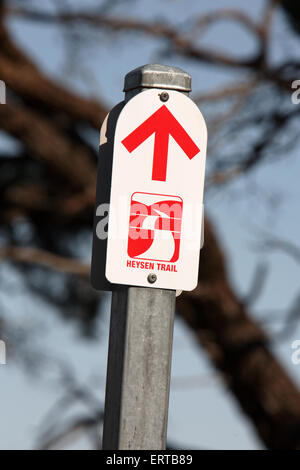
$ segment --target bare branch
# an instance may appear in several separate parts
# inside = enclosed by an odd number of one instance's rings
[[[0,107],[0,127],[13,136],[21,140],[26,147],[32,152],[32,156],[34,156],[61,175],[75,187],[92,186],[95,181],[95,166],[92,160],[92,155],[87,151],[86,147],[77,145],[58,129],[52,122],[42,115],[27,108],[16,105],[7,104]]]
[[[245,59],[238,59],[220,52],[195,46],[194,41],[180,34],[176,28],[165,24],[144,22],[137,19],[115,18],[102,16],[98,14],[82,12],[83,13],[70,13],[68,12],[57,14],[28,9],[20,7],[8,7],[6,13],[11,15],[32,21],[63,24],[74,23],[85,23],[97,28],[104,27],[108,28],[114,31],[135,31],[169,40],[176,52],[185,56],[205,62],[217,65],[236,67],[254,67],[260,59],[260,53],[256,56]]]
[[[3,25],[0,25],[0,59],[1,79],[5,81],[7,87],[22,96],[23,99],[35,106],[38,104],[41,108],[60,112],[74,120],[85,121],[98,130],[107,113],[106,108],[102,105],[94,100],[85,99],[73,93],[45,77],[32,62],[10,39]]]
[[[78,260],[62,257],[51,253],[41,249],[16,246],[8,246],[4,247],[0,247],[0,259],[31,264],[38,264],[45,267],[57,270],[57,271],[69,274],[78,275],[87,278],[90,274],[90,266]]]
[[[83,434],[87,436],[91,429],[99,427],[103,418],[103,414],[102,410],[92,416],[88,416],[76,417],[69,422],[64,425],[63,429],[59,430],[54,434],[46,437],[44,439],[39,446],[39,450],[50,450],[55,448],[59,445],[61,447],[73,441],[75,437],[79,437]],[[100,441],[100,435],[99,437],[99,443]]]
[[[230,98],[242,95],[245,95],[255,88],[255,87],[260,81],[256,78],[245,83],[237,83],[220,89],[220,88],[214,91],[199,95],[193,96],[193,100],[198,103],[207,102],[207,101],[211,102],[218,101],[223,99]]]
[[[268,272],[268,267],[266,263],[261,263],[256,267],[253,278],[252,283],[246,296],[244,297],[243,302],[245,306],[249,306],[251,305],[257,300],[263,289],[265,284]]]
[[[245,14],[242,10],[232,9],[219,9],[202,16],[196,23],[196,28],[199,28],[201,33],[204,29],[205,30],[215,22],[224,21],[228,21],[228,20],[240,23],[244,26],[256,36],[258,36],[261,34],[261,30],[260,25],[254,22],[249,15]]]
[[[282,239],[273,237],[274,236],[268,236],[259,244],[261,248],[261,249],[271,251],[275,250],[280,251],[288,255],[295,261],[299,263],[300,263],[300,249],[298,246],[291,242],[287,240]]]
[[[206,181],[206,187],[210,187],[213,185],[218,185],[226,183],[238,176],[250,170],[263,160],[266,156],[266,149],[268,149],[272,143],[278,136],[279,132],[282,132],[285,127],[292,119],[300,114],[300,110],[296,105],[294,110],[289,112],[275,112],[268,116],[268,127],[266,131],[250,150],[248,154],[244,155],[237,163],[233,162],[228,163],[224,169],[215,171]],[[239,127],[241,123],[239,120]]]

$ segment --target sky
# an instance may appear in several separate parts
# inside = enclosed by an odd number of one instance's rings
[[[45,355],[45,366],[38,368],[36,374],[28,374],[21,365],[22,359],[8,356],[6,366],[0,366],[0,449],[30,449],[36,446],[41,424],[60,395],[56,373],[48,364],[54,362],[57,358],[71,365],[80,384],[90,384],[100,402],[104,400],[110,298],[110,294],[106,294],[102,313],[96,327],[100,337],[94,341],[83,340],[72,323],[62,322],[50,306],[32,295],[26,295],[26,289],[20,276],[9,266],[1,265],[0,272],[5,287],[0,291],[1,313],[11,320],[21,339],[29,331],[34,332],[30,346],[32,355]],[[257,231],[266,229],[297,244],[299,237],[299,224],[298,209],[299,191],[298,176],[300,168],[298,150],[294,149],[288,157],[259,167],[248,175],[218,191],[205,193],[205,208],[216,226],[229,263],[229,273],[233,285],[240,296],[247,293],[258,264],[265,261],[269,266],[269,276],[263,292],[252,308],[253,316],[263,323],[265,311],[287,309],[299,291],[299,266],[282,253],[270,254],[260,252],[254,247],[257,240]],[[191,73],[194,94],[223,85],[235,78],[232,72],[201,66],[184,59],[161,57],[158,41],[134,35],[97,37],[85,49],[86,55],[80,55],[81,75],[74,78],[67,71],[65,42],[55,27],[13,20],[9,26],[16,40],[36,61],[46,73],[85,95],[98,97],[110,107],[122,100],[123,78],[127,72],[142,64],[156,62],[179,66]],[[241,413],[235,400],[224,386],[211,366],[205,354],[195,343],[193,336],[181,320],[177,319],[175,325],[169,417],[168,438],[172,445],[182,448],[225,449],[258,449],[262,447],[248,419]],[[194,15],[224,7],[241,7],[258,20],[261,14],[262,0],[245,1],[203,0],[200,8],[197,0],[168,0],[157,2],[141,1],[118,7],[115,13],[134,15],[140,18],[166,18],[175,23],[183,24]],[[214,27],[204,40],[207,45],[219,45],[233,53],[251,51],[254,46],[252,39],[239,28],[229,25]],[[300,384],[300,366],[293,365],[291,359],[291,341],[300,338],[300,329],[298,325],[285,341],[274,341],[273,350],[295,381]],[[280,41],[285,27],[282,17],[278,15],[275,22],[273,60],[279,60],[286,52]],[[279,209],[272,211],[267,201],[274,193],[285,194]],[[280,316],[263,326],[273,335],[283,325]],[[89,448],[90,444],[84,437],[65,448]],[[0,148],[12,142],[0,134]],[[90,245],[88,241],[84,254],[88,261],[90,255]],[[82,2],[71,0],[73,6]]]

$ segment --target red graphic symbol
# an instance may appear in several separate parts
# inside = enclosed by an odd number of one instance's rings
[[[129,226],[128,247],[127,249],[129,257],[134,258],[156,261],[160,261],[177,262],[179,255],[181,232],[181,225],[183,201],[180,197],[174,196],[135,192],[131,198],[131,202]]]
[[[149,137],[154,133],[155,134],[152,175],[152,180],[162,181],[166,181],[167,166],[169,139],[170,134],[190,159],[196,156],[200,151],[200,150],[185,130],[165,105],[163,105],[124,139],[122,143],[130,153],[133,151]]]

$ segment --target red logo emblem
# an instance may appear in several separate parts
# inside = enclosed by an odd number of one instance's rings
[[[174,196],[146,193],[134,192],[131,198],[131,202],[129,226],[128,247],[127,249],[129,257],[154,261],[176,262],[179,256],[181,233],[181,226],[183,202],[179,196]]]

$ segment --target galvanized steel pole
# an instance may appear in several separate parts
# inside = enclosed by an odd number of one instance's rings
[[[112,300],[107,375],[103,437],[103,449],[110,450],[148,449],[153,450],[162,450],[166,448],[167,423],[168,412],[175,303],[176,291],[151,288],[121,287],[112,293]],[[124,88],[126,101],[147,89],[152,88],[176,90],[188,94],[191,89],[191,76],[179,68],[155,64],[140,67],[126,74]],[[156,280],[149,277],[149,286]]]

